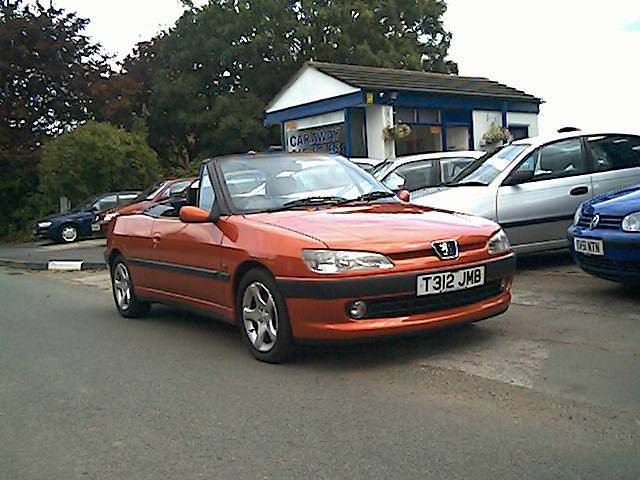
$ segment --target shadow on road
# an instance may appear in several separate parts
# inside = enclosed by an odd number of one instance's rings
[[[481,324],[471,324],[443,329],[423,332],[417,335],[364,340],[360,342],[301,344],[289,364],[295,366],[310,367],[344,371],[349,370],[369,369],[378,366],[398,365],[437,354],[476,347],[491,340],[495,334]],[[239,331],[235,326],[219,320],[174,308],[155,305],[150,315],[141,321],[156,324],[160,323],[170,325],[178,330],[196,332],[233,346],[243,353],[246,349]]]
[[[565,250],[566,251],[559,251],[536,253],[537,254],[519,255],[517,257],[517,270],[522,271],[573,266],[574,262],[569,252]]]

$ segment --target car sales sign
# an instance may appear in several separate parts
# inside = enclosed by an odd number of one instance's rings
[[[310,129],[292,130],[287,131],[287,146],[289,152],[322,152],[340,154],[344,152],[344,123],[339,123]]]

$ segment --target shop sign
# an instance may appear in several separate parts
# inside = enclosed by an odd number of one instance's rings
[[[322,152],[340,154],[344,152],[344,124],[341,123],[314,128],[288,131],[287,133],[288,151],[293,152]]]

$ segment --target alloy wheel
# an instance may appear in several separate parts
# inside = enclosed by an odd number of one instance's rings
[[[257,281],[252,283],[245,289],[242,302],[242,313],[243,325],[249,340],[255,349],[261,352],[269,352],[275,345],[277,339],[278,327],[278,313],[274,299],[270,291],[263,283]]]
[[[122,263],[118,263],[115,268],[113,276],[113,285],[117,303],[119,308],[124,311],[128,310],[130,308],[132,300],[131,285],[130,275],[126,266]]]

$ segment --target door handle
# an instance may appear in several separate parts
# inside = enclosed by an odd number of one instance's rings
[[[589,190],[587,186],[581,186],[573,188],[570,192],[570,195],[575,196],[579,196],[587,194]]]
[[[157,247],[158,244],[161,238],[161,235],[157,234],[154,234],[152,237],[152,243],[154,248]]]

